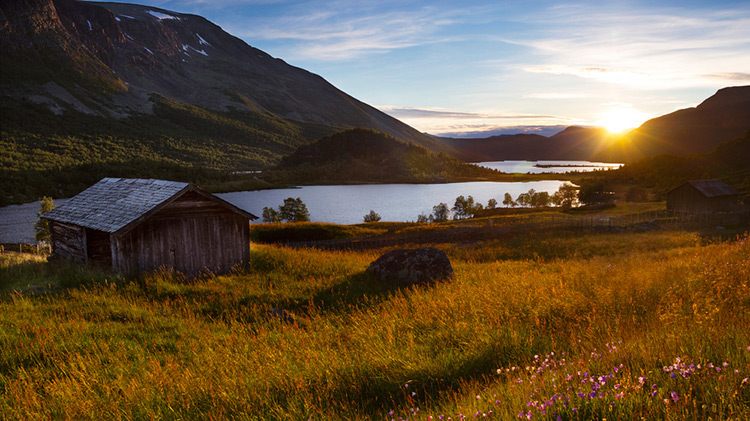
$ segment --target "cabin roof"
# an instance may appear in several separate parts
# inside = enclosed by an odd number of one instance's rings
[[[187,191],[194,191],[212,200],[249,219],[257,219],[257,217],[217,197],[198,188],[191,183],[149,179],[104,178],[98,182],[61,205],[42,215],[45,219],[77,225],[109,233],[120,234],[126,232],[152,214],[167,205]]]
[[[690,185],[700,192],[703,195],[708,198],[723,196],[737,195],[738,191],[731,186],[720,180],[716,179],[706,179],[704,180],[691,180],[684,183]],[[677,190],[675,189],[671,191]]]

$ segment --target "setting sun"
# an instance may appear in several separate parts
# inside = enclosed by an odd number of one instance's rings
[[[597,125],[604,126],[610,133],[621,133],[629,129],[635,128],[641,125],[644,121],[648,119],[647,115],[631,108],[621,108],[613,108],[606,112],[601,119],[597,121]]]

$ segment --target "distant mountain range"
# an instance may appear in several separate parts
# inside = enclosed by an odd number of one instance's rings
[[[464,160],[474,162],[504,160],[593,160],[608,147],[614,143],[620,136],[610,134],[606,129],[581,127],[572,126],[550,137],[533,134],[502,135],[485,138],[436,138],[452,149],[455,155]]]
[[[678,156],[709,152],[722,143],[741,135],[750,129],[750,86],[723,88],[696,107],[680,110],[645,122],[640,127],[622,135],[612,134],[602,128],[570,127],[550,137],[531,134],[504,135],[471,139],[437,138],[448,146],[461,158],[470,161],[513,160],[593,160],[609,162],[633,162],[640,159],[661,154],[669,154]]]

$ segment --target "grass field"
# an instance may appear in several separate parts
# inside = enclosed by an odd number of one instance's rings
[[[39,257],[7,253],[0,256],[0,419],[70,418],[75,419],[458,419],[466,418],[578,420],[601,419],[750,419],[750,241],[744,235],[725,242],[707,242],[696,233],[666,230],[637,233],[582,233],[534,234],[481,243],[437,245],[450,255],[456,273],[452,280],[429,286],[402,288],[377,283],[363,272],[384,250],[356,253],[288,249],[254,244],[252,267],[234,274],[189,281],[168,273],[155,273],[139,279],[126,279],[89,269],[48,263]]]

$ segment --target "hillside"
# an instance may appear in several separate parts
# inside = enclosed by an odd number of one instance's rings
[[[619,170],[604,173],[600,176],[614,183],[625,183],[639,185],[653,189],[658,193],[665,193],[687,180],[696,179],[717,178],[725,181],[737,189],[743,197],[750,198],[750,165],[747,160],[750,155],[750,130],[743,135],[721,144],[708,153],[680,156],[665,154],[643,159],[636,162],[627,164]]]
[[[602,128],[593,128],[572,126],[550,137],[533,134],[502,135],[485,138],[468,138],[464,139],[450,138],[437,138],[455,151],[456,155],[465,160],[474,162],[504,160],[593,160],[601,152],[617,140],[618,136],[611,134]]]
[[[71,195],[99,178],[102,172],[111,175],[181,178],[196,181],[195,177],[220,177],[220,172],[256,170],[271,167],[299,146],[347,127],[370,127],[435,150],[448,150],[444,145],[389,116],[345,94],[319,76],[290,65],[246,44],[200,16],[182,14],[156,8],[129,4],[80,2],[71,0],[10,0],[0,3],[0,155],[0,204],[35,200],[41,195]]]
[[[598,156],[597,159],[630,162],[643,158],[661,154],[684,155],[709,152],[722,143],[741,135],[750,128],[750,86],[723,88],[694,108],[683,109],[648,121],[623,137],[620,141]]]
[[[446,154],[432,152],[421,146],[399,140],[388,134],[365,128],[355,128],[327,136],[312,144],[301,146],[292,154],[282,159],[276,170],[291,180],[303,180],[309,182],[341,182],[348,183],[360,181],[393,182],[440,182],[456,180],[466,177],[499,179],[503,175],[493,170],[464,163]]]

